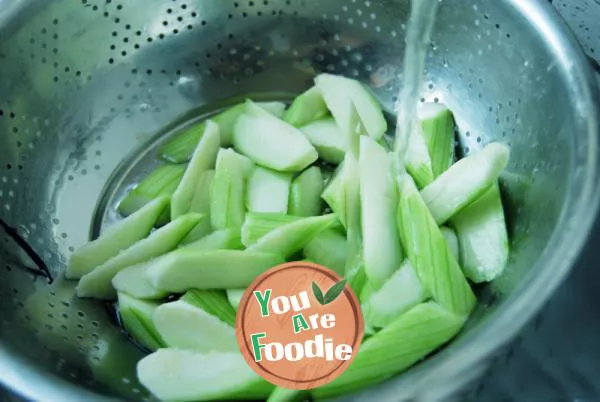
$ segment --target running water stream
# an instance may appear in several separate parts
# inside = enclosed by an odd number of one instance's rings
[[[413,132],[414,126],[417,122],[417,110],[423,79],[423,73],[425,65],[425,59],[435,19],[437,8],[440,0],[411,0],[411,14],[407,26],[406,45],[404,59],[404,69],[402,79],[402,85],[396,106],[397,116],[395,150],[395,164],[398,173],[404,171],[404,161],[409,145],[410,136]]]

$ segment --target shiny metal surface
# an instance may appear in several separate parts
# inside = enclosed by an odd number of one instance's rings
[[[600,19],[600,2],[597,0],[552,0],[551,3],[555,9],[567,23],[569,27],[574,33],[585,51],[591,58],[600,64],[600,26],[598,22]]]
[[[0,149],[0,217],[7,225],[0,255],[0,295],[6,302],[0,306],[0,380],[32,400],[89,400],[112,397],[143,400],[150,398],[135,379],[135,363],[141,353],[120,333],[105,305],[72,297],[73,284],[57,280],[50,286],[39,267],[9,235],[12,227],[57,278],[71,252],[89,238],[105,184],[124,159],[130,160],[166,127],[246,94],[295,94],[308,86],[314,73],[325,71],[345,74],[367,83],[390,110],[398,92],[408,2],[399,0],[332,2],[297,0],[218,1],[5,0],[0,3]],[[489,354],[515,334],[563,279],[583,243],[596,210],[599,163],[597,157],[598,109],[599,97],[587,61],[548,4],[532,0],[475,1],[443,0],[427,64],[425,99],[446,102],[456,113],[463,150],[466,154],[492,140],[508,141],[514,151],[505,184],[514,252],[506,276],[478,292],[481,304],[464,334],[453,345],[407,373],[367,392],[368,397],[383,401],[412,398],[429,400],[448,395],[485,369]],[[357,401],[367,393],[346,398]]]

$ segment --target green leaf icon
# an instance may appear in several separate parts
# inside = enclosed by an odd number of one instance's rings
[[[344,289],[346,284],[346,280],[344,279],[332,286],[327,292],[324,297],[324,305],[332,302],[342,293]]]
[[[318,285],[314,282],[312,282],[312,290],[315,297],[320,304],[323,305],[325,304],[324,299],[323,293],[322,292]]]

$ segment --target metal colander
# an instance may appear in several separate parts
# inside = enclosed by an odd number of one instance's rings
[[[289,99],[309,86],[315,73],[328,72],[347,75],[368,84],[391,113],[399,88],[409,2],[405,0],[316,1],[312,0],[53,0],[0,0],[0,141],[0,245],[0,380],[19,394],[31,400],[61,401],[118,398],[147,401],[152,398],[135,379],[135,363],[144,354],[120,331],[110,305],[73,297],[74,284],[60,279],[67,259],[74,249],[100,233],[104,225],[116,218],[115,204],[134,182],[153,167],[156,147],[186,122],[249,96],[258,99]],[[484,369],[489,355],[511,337],[543,303],[565,275],[583,243],[596,211],[599,168],[597,145],[599,97],[587,61],[548,4],[533,0],[442,0],[429,53],[422,101],[443,101],[455,112],[463,155],[495,139],[509,143],[513,156],[503,181],[513,252],[504,277],[478,290],[480,304],[463,334],[449,347],[399,377],[347,399],[391,400],[447,397]]]

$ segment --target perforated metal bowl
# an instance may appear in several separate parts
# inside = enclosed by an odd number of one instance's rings
[[[139,176],[152,167],[155,146],[169,136],[178,125],[249,95],[261,99],[286,99],[308,87],[315,73],[326,71],[355,77],[371,87],[390,112],[398,92],[409,3],[401,0],[320,1],[308,0],[172,0],[0,0],[0,217],[3,228],[0,259],[0,380],[17,393],[32,400],[65,401],[109,398],[150,399],[135,377],[135,363],[143,354],[120,332],[107,305],[73,297],[73,284],[59,279],[70,252],[93,237],[115,216],[114,203]],[[565,275],[583,243],[596,212],[598,173],[598,92],[584,56],[547,3],[530,0],[442,0],[428,59],[423,100],[446,102],[456,113],[464,154],[494,139],[510,143],[512,158],[504,182],[513,251],[507,275],[479,291],[480,304],[464,333],[449,347],[403,375],[348,399],[393,400],[446,397],[484,369],[487,357],[512,336],[543,303]]]

